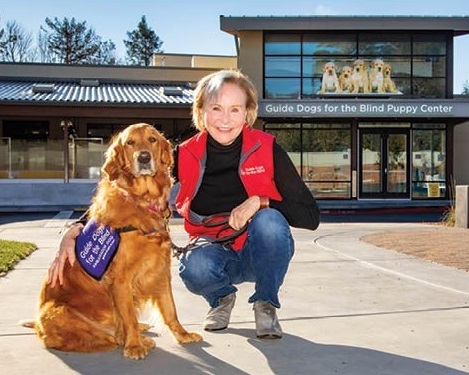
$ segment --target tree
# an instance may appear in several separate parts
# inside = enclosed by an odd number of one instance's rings
[[[107,41],[100,42],[100,47],[97,53],[89,58],[87,62],[91,64],[112,65],[117,65],[117,58],[115,52],[116,47],[114,43],[110,40]]]
[[[469,96],[469,81],[467,80],[465,81],[464,81],[463,85],[463,89],[461,93],[461,94],[465,96]]]
[[[49,35],[47,31],[42,28],[39,31],[37,39],[37,51],[39,55],[39,62],[44,63],[53,63],[54,61],[54,57],[51,52],[48,48],[48,41]]]
[[[152,60],[153,54],[162,52],[161,47],[163,43],[153,30],[148,25],[146,21],[146,17],[142,16],[141,20],[138,24],[136,29],[130,32],[127,32],[128,39],[123,41],[125,46],[128,60],[133,64],[138,65],[149,66]]]
[[[32,43],[32,37],[31,33],[26,32],[24,28],[15,21],[11,22],[7,22],[6,27],[3,31],[3,38],[1,55],[3,61],[14,62],[25,62],[33,60],[32,49],[31,47]]]
[[[46,25],[51,29],[50,33],[43,29],[47,33],[48,49],[54,57],[57,62],[68,64],[79,64],[88,63],[100,52],[100,48],[102,44],[101,39],[95,32],[93,28],[88,28],[85,21],[82,22],[76,21],[73,16],[70,21],[66,16],[61,22],[56,18],[52,20],[48,18],[45,19]]]
[[[4,29],[2,28],[0,28],[0,55],[4,54],[3,53],[5,43],[3,39],[4,31]]]

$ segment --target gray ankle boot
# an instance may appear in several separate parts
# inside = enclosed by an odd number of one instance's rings
[[[235,303],[236,297],[236,293],[232,293],[224,297],[220,298],[219,305],[218,307],[212,308],[208,311],[203,324],[203,329],[207,331],[213,331],[222,330],[227,328],[230,320],[231,313]]]
[[[269,303],[264,301],[256,301],[253,308],[255,315],[256,330],[256,334],[258,338],[270,339],[277,339],[281,338],[283,333],[276,314],[276,308]]]

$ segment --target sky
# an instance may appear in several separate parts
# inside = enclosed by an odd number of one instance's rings
[[[145,16],[148,24],[163,42],[162,48],[165,53],[200,54],[211,55],[236,55],[233,36],[220,30],[220,15],[231,16],[297,16],[320,15],[343,16],[365,15],[448,16],[469,16],[469,0],[287,0],[65,0],[1,0],[0,5],[0,28],[4,27],[6,22],[14,20],[35,36],[41,26],[45,26],[45,18],[74,18],[78,21],[84,21],[104,40],[111,40],[115,43],[118,57],[124,58],[126,51],[122,40],[127,39],[127,32],[136,29],[141,17]],[[455,38],[454,93],[461,93],[465,81],[469,81],[469,35]]]

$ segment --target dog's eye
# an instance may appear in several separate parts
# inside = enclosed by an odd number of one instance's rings
[[[135,141],[130,139],[131,140],[127,140],[126,144],[131,146],[135,144]]]
[[[149,142],[153,143],[157,141],[158,140],[154,137],[149,137],[148,141],[149,139]]]

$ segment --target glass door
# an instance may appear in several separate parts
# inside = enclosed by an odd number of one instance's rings
[[[359,160],[360,164],[359,175],[359,198],[410,198],[409,169],[409,144],[409,129],[394,129],[390,128],[380,129],[375,128],[371,129],[364,128],[360,130],[360,151]]]

